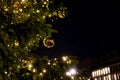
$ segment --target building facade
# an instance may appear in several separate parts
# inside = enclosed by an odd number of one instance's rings
[[[101,57],[99,57],[93,60],[94,61],[92,66],[91,69],[92,73],[91,74],[93,80],[120,80],[120,53],[114,53]]]

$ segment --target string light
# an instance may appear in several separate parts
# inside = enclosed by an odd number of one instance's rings
[[[28,69],[31,70],[33,66],[30,62],[28,65]]]
[[[41,10],[36,10],[37,13],[41,12],[39,11]]]
[[[48,66],[49,65],[52,63],[48,62]]]
[[[63,61],[67,61],[68,60],[68,56],[63,56],[62,59]]]
[[[39,75],[40,76],[42,77],[43,75],[42,71]]]
[[[46,73],[46,69],[43,69],[43,73]]]
[[[37,72],[36,71],[35,67],[34,69],[33,67],[33,73]]]

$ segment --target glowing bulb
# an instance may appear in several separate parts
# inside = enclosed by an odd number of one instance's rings
[[[68,63],[66,64],[71,64],[71,60],[70,60],[66,62]]]
[[[69,56],[64,56],[62,57],[63,61],[67,61],[68,57]]]
[[[57,63],[53,63],[54,67],[56,64]]]
[[[30,64],[29,63],[28,68],[30,71],[33,66],[32,65],[32,64]]]
[[[39,11],[41,10],[36,10],[37,13],[41,12]]]
[[[71,76],[71,77],[77,74],[77,73],[76,69],[73,68],[68,71],[66,73],[67,76]]]
[[[70,72],[66,72],[67,77],[68,76],[71,76],[71,73]]]
[[[73,76],[74,75],[76,74],[76,70],[75,69],[71,69],[70,72]]]
[[[36,71],[35,67],[33,70],[34,74]]]
[[[5,8],[5,11],[8,11],[8,8]]]
[[[48,62],[48,66],[49,65],[52,63]]]
[[[43,75],[43,73],[41,73],[38,75],[42,77]]]
[[[55,61],[58,59],[54,58]]]
[[[49,14],[48,17],[51,17],[53,15]]]
[[[43,73],[46,73],[46,69],[43,69]]]
[[[7,74],[7,71],[3,72],[6,74]]]
[[[15,40],[15,46],[19,46],[19,42]]]
[[[46,0],[43,4],[47,5],[45,4],[47,4]]]
[[[45,19],[45,16],[43,16],[43,19]]]
[[[25,2],[25,0],[22,0],[22,2]]]
[[[71,76],[71,79],[74,80],[74,76]]]
[[[20,9],[18,10],[21,12],[24,10]]]

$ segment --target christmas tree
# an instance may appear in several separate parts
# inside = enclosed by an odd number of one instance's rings
[[[39,42],[42,41],[45,47],[50,48],[54,46],[54,41],[52,38],[52,33],[56,33],[57,31],[51,27],[53,26],[47,22],[47,19],[49,19],[54,22],[54,18],[64,18],[66,14],[66,7],[63,6],[63,3],[60,3],[60,1],[48,0],[0,0],[0,79],[5,80],[59,80],[63,79],[66,80],[71,78],[69,77],[65,77],[65,73],[71,64],[72,65],[76,63],[74,62],[78,62],[74,58],[66,56],[62,57],[62,59],[60,58],[49,59],[47,56],[41,57],[34,54],[31,54],[31,51],[36,50],[39,46]]]

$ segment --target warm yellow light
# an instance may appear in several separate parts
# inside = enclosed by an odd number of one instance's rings
[[[8,8],[5,8],[5,11],[8,11]]]
[[[90,78],[86,79],[89,80],[90,80]]]
[[[55,61],[58,59],[54,58]]]
[[[68,57],[69,56],[63,56],[62,59],[63,61],[67,61]]]
[[[69,60],[68,59],[67,64],[71,64],[71,60]]]
[[[52,63],[48,62],[48,66],[49,65]]]
[[[74,80],[74,76],[71,76],[71,79]]]
[[[18,10],[21,12],[24,10],[20,9]]]
[[[80,76],[79,78],[81,80],[82,80]]]
[[[49,14],[48,17],[51,17],[53,15]]]
[[[22,0],[22,2],[25,2],[25,0]]]
[[[17,68],[20,68],[20,65],[18,65]]]
[[[37,13],[41,12],[39,11],[41,10],[36,10]]]
[[[34,74],[36,71],[35,67],[33,70]]]
[[[43,69],[43,73],[46,73],[46,69]]]
[[[15,46],[19,46],[19,42],[15,40],[15,44],[14,42]]]
[[[39,75],[40,76],[42,77],[43,75],[42,71]]]
[[[46,5],[47,3],[45,0],[43,4]]]
[[[62,79],[63,79],[63,77],[59,77]]]
[[[6,74],[7,74],[7,71],[3,72]]]
[[[28,68],[30,71],[33,66],[32,64],[31,64],[32,63],[28,64]]]
[[[7,46],[10,47],[9,43]]]
[[[56,64],[57,63],[53,63],[54,67]]]
[[[46,16],[43,16],[43,18],[44,20]]]

